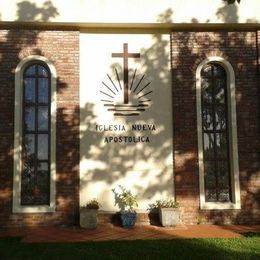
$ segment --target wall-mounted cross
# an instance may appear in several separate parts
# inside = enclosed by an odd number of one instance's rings
[[[123,45],[123,53],[112,53],[112,57],[115,58],[123,58],[123,62],[124,80],[124,104],[128,104],[129,100],[129,95],[128,78],[128,71],[129,73],[128,66],[128,58],[140,58],[140,53],[128,53],[128,45],[129,44],[125,43]]]

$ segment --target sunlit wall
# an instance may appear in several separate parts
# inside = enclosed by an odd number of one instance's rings
[[[169,53],[169,46],[170,36],[166,34],[97,34],[81,33],[80,38],[80,108],[81,120],[80,127],[81,133],[80,190],[80,199],[81,205],[95,196],[101,203],[104,210],[115,210],[113,189],[121,185],[129,189],[138,196],[139,210],[147,209],[149,203],[159,197],[173,197],[173,182],[172,129],[171,88]],[[125,91],[124,84],[126,80],[124,71],[128,72],[128,101],[126,102],[124,95]],[[127,69],[123,57],[112,57],[122,55],[124,52],[127,57]]]
[[[242,23],[259,22],[260,18],[259,10],[260,10],[260,0],[242,0],[240,4],[227,5],[227,3],[221,0],[199,0],[195,1],[191,0],[126,0],[91,0],[77,0],[69,1],[53,0],[49,1],[45,0],[30,1],[16,0],[8,0],[10,1],[1,0],[0,5],[1,21],[12,21],[16,20],[25,21],[44,20],[44,17],[38,12],[39,8],[43,9],[47,12],[58,13],[50,21],[62,22],[91,23],[152,23],[159,22],[158,15],[168,10],[172,13],[169,22],[178,23],[217,23],[228,22],[223,18],[229,16],[229,22],[236,23]]]

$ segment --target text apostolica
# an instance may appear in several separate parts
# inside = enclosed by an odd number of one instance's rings
[[[96,124],[94,129],[98,132],[108,133],[104,135],[104,143],[150,143],[150,137],[147,135],[143,135],[140,133],[156,131],[156,128],[154,124],[134,124],[127,126],[122,124],[100,125]]]

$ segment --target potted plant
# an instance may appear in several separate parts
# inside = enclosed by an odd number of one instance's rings
[[[156,200],[156,202],[149,205],[150,209],[157,209],[159,214],[159,218],[162,225],[163,226],[165,227],[170,226],[175,226],[180,223],[180,212],[178,208],[178,203],[171,199],[159,199],[161,200]]]
[[[115,204],[119,205],[120,210],[120,214],[122,225],[123,227],[128,228],[132,228],[135,224],[137,216],[137,212],[133,208],[138,206],[137,200],[137,196],[133,195],[130,190],[128,190],[122,186],[120,184],[118,189],[117,192],[114,188],[113,191],[115,195]]]
[[[80,226],[84,228],[93,229],[95,229],[97,226],[97,212],[101,205],[100,204],[96,199],[92,199],[84,206],[80,208]]]

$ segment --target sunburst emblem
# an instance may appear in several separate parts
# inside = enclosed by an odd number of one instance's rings
[[[102,96],[101,100],[104,104],[108,111],[113,112],[115,116],[136,116],[147,109],[150,106],[151,100],[149,97],[152,92],[153,92],[150,88],[151,81],[147,80],[143,74],[141,77],[137,75],[137,70],[135,69],[129,85],[129,79],[128,58],[140,58],[140,53],[128,53],[128,44],[124,42],[123,49],[123,53],[112,53],[112,58],[123,58],[123,88],[122,86],[118,71],[116,68],[114,71],[113,77],[107,74],[107,80],[102,82],[102,88],[100,92]]]

